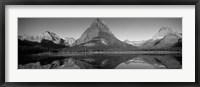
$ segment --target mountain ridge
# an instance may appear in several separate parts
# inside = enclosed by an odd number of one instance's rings
[[[82,34],[77,40],[71,37],[66,37],[62,38],[60,37],[56,34],[52,32],[48,31],[43,32],[41,36],[31,36],[26,34],[18,36],[18,39],[23,41],[24,40],[30,41],[33,42],[43,43],[43,45],[47,45],[47,47],[50,43],[52,45],[56,44],[55,46],[59,45],[63,46],[67,46],[67,48],[63,47],[64,51],[69,49],[68,47],[69,45],[70,49],[77,49],[77,50],[81,49],[104,50],[129,50],[148,49],[166,49],[175,47],[175,48],[179,47],[179,49],[182,45],[182,34],[174,31],[171,28],[167,27],[161,27],[159,31],[151,38],[147,40],[137,41],[130,41],[128,40],[122,41],[115,37],[115,35],[110,31],[108,26],[99,18],[98,18],[94,20],[90,25]]]
[[[171,28],[167,27],[161,27],[159,31],[151,38],[146,40],[140,41],[123,41],[126,43],[134,45],[143,49],[160,49],[164,48],[163,49],[176,47],[175,44],[182,44],[182,34],[180,33],[178,33],[172,30]],[[139,43],[134,43],[136,42],[141,42]],[[180,48],[180,45],[179,46]]]
[[[18,35],[18,39],[23,40],[21,41],[25,40],[33,42],[37,42],[40,43],[45,40],[52,41],[54,43],[59,45],[72,46],[72,45],[75,40],[76,39],[71,37],[67,38],[69,37],[62,38],[58,36],[58,35],[54,33],[49,31],[46,31],[41,34],[42,35],[37,36],[33,36],[25,34],[21,35]],[[70,42],[69,40],[70,38]]]

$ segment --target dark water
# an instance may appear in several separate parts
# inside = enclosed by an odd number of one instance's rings
[[[21,69],[181,69],[182,67],[182,56],[180,55],[144,55],[118,54],[112,54],[114,55],[108,54],[105,55],[101,54],[97,54],[95,55],[89,55],[75,56],[59,57],[53,57],[49,58],[47,57],[41,60],[39,60],[35,62],[24,64],[19,64],[18,68]]]

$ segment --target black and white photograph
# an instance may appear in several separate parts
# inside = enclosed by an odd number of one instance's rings
[[[18,69],[182,69],[182,18],[139,18],[135,17],[131,18],[110,17],[96,17],[82,18],[76,17],[72,18],[18,18]]]

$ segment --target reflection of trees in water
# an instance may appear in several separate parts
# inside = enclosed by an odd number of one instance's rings
[[[53,62],[51,65],[52,68],[49,69],[80,69],[78,68],[83,69],[88,69],[86,68],[91,69],[93,68],[92,65],[89,64],[85,62],[78,60],[77,60],[73,58],[67,58],[63,60],[56,60],[61,62]],[[55,66],[57,67],[52,67]],[[63,64],[60,64],[61,63]]]

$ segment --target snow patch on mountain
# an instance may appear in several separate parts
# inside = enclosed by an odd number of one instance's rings
[[[65,38],[61,38],[65,40],[65,44],[70,44],[68,45],[73,46],[74,41],[75,43],[75,38],[71,37],[63,37]]]
[[[128,44],[130,44],[134,46],[141,46],[145,41],[146,40],[139,41],[135,41],[125,40],[124,42]]]

